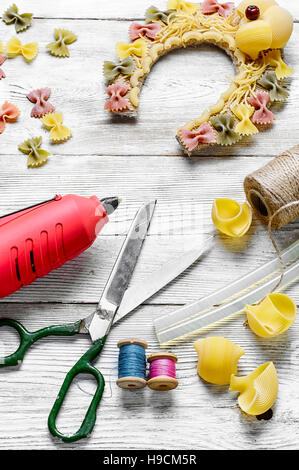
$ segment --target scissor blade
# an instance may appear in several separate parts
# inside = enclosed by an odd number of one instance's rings
[[[198,246],[198,242],[194,248],[165,264],[159,269],[131,287],[127,289],[124,295],[120,306],[114,319],[113,324],[114,324],[120,320],[168,284],[182,273],[196,261],[208,247],[207,241],[213,238],[212,237]]]
[[[145,238],[147,234],[152,216],[156,205],[156,200],[141,207],[137,213],[130,227],[129,231],[123,244],[115,264],[112,270],[102,295],[95,313],[88,328],[92,341],[95,341],[108,333],[113,321],[115,315],[130,281],[142,247]]]

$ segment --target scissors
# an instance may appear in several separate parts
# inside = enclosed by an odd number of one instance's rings
[[[20,336],[20,344],[15,353],[0,359],[0,367],[16,366],[20,364],[30,346],[40,339],[49,336],[72,336],[78,334],[89,334],[92,341],[92,346],[73,367],[66,376],[56,400],[49,415],[48,426],[52,435],[61,439],[66,442],[73,442],[83,438],[90,434],[95,424],[97,408],[101,399],[104,388],[104,379],[101,373],[91,364],[100,353],[104,345],[111,326],[120,320],[174,279],[196,261],[206,249],[206,245],[199,245],[197,241],[195,245],[178,257],[167,262],[159,269],[127,289],[129,283],[136,264],[154,212],[156,200],[141,207],[132,223],[128,233],[98,304],[96,311],[84,319],[68,324],[50,326],[31,333],[20,323],[11,319],[0,319],[0,326],[8,326],[14,328]],[[74,378],[81,373],[93,374],[97,381],[97,389],[80,428],[74,435],[68,436],[64,435],[57,430],[55,422],[67,392]]]

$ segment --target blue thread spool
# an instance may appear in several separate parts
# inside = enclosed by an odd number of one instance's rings
[[[126,339],[118,342],[119,351],[118,368],[118,377],[117,384],[120,388],[127,389],[131,389],[131,390],[144,388],[146,385],[146,359],[145,350],[148,346],[146,342],[138,339]]]

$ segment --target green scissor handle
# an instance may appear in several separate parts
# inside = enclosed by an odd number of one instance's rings
[[[15,352],[8,356],[1,358],[0,356],[0,368],[11,366],[17,366],[23,359],[27,351],[31,345],[40,339],[51,335],[56,336],[71,336],[79,333],[81,322],[80,320],[74,323],[67,324],[61,325],[56,325],[44,328],[34,332],[30,332],[20,323],[16,321],[11,319],[4,319],[0,319],[0,327],[7,326],[14,328],[18,333],[20,337],[20,344],[18,348]]]
[[[49,415],[48,422],[48,426],[50,431],[53,436],[63,440],[65,442],[74,442],[88,436],[92,431],[96,421],[97,408],[101,399],[104,389],[105,383],[104,378],[100,371],[93,366],[92,363],[101,351],[106,341],[107,335],[95,341],[92,346],[79,360],[67,374],[59,392],[58,396]],[[81,373],[85,373],[93,375],[97,381],[97,388],[93,398],[82,423],[78,431],[74,434],[69,436],[63,434],[57,430],[56,423],[56,419],[60,410],[68,390],[69,389],[74,378]]]

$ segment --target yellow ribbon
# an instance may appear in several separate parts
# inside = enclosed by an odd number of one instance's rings
[[[122,42],[118,42],[116,46],[116,50],[118,55],[121,60],[131,55],[135,55],[143,58],[146,54],[147,50],[147,46],[145,41],[142,39],[138,39],[133,42],[134,43],[129,44]]]
[[[259,132],[258,130],[250,120],[250,118],[253,114],[255,110],[252,106],[244,104],[239,104],[232,109],[232,111],[235,115],[240,121],[237,125],[235,129],[236,132],[241,135],[251,135],[256,134]]]
[[[22,55],[26,61],[30,62],[31,61],[35,58],[38,52],[38,44],[36,43],[32,43],[24,45],[23,46],[21,42],[18,38],[14,37],[8,42],[8,43],[6,47],[6,51],[9,58],[13,58],[17,56],[18,55]]]

